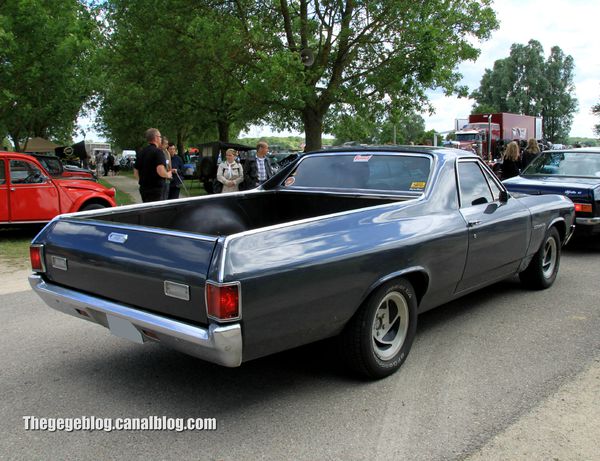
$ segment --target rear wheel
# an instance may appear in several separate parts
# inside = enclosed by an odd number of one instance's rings
[[[403,279],[399,279],[385,284],[375,291],[361,307],[345,328],[340,338],[342,356],[351,368],[370,378],[378,379],[388,376],[393,373],[401,366],[409,352],[416,333],[417,317],[417,304],[415,292],[410,282]]]
[[[98,203],[91,203],[93,204],[88,204],[84,206],[80,209],[80,211],[84,211],[95,210],[99,209],[106,208],[106,206]]]
[[[556,228],[552,227],[547,231],[542,244],[525,270],[519,273],[520,280],[526,286],[533,289],[544,289],[550,287],[554,282],[557,276],[560,264],[561,248],[561,244],[559,234]]]

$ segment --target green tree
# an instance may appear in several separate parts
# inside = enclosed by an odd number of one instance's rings
[[[16,150],[22,150],[27,139],[34,136],[49,137],[65,142],[70,140],[74,130],[77,117],[82,107],[92,94],[95,84],[95,77],[91,67],[92,58],[96,48],[98,29],[92,11],[77,0],[63,0],[51,2],[40,0],[5,0],[0,3],[0,80],[2,84],[0,91],[0,126],[9,135]]]
[[[147,126],[155,126],[172,139],[176,139],[180,151],[187,142],[219,139],[226,142],[250,122],[259,118],[265,110],[257,101],[255,91],[265,91],[255,79],[240,21],[214,7],[210,3],[187,0],[110,0],[105,4],[107,21],[107,41],[104,63],[107,82],[100,98],[100,130],[120,145],[135,146],[143,142],[141,135]],[[155,18],[153,26],[149,31],[148,18]]]
[[[346,114],[342,115],[334,126],[332,132],[335,137],[335,144],[338,145],[346,142],[353,141],[361,143],[386,144],[407,144],[411,142],[418,143],[422,138],[425,132],[425,122],[422,116],[415,112],[392,114],[390,117],[379,121],[375,115],[371,116],[357,115],[353,117]]]
[[[242,21],[247,32],[247,42],[266,84],[263,95],[273,110],[268,119],[278,127],[305,130],[307,149],[320,149],[322,131],[331,129],[338,113],[342,121],[357,114],[373,114],[383,110],[389,115],[395,111],[428,108],[427,89],[441,86],[448,93],[466,94],[466,89],[458,85],[461,76],[455,69],[462,60],[475,60],[479,54],[473,39],[486,39],[498,23],[488,0],[432,0],[425,2],[407,2],[400,0],[322,0],[270,1],[236,0],[230,9],[231,1],[220,4],[224,11],[233,13]],[[304,66],[291,65],[302,62]]]
[[[512,44],[509,57],[495,61],[493,70],[486,69],[479,86],[470,96],[477,101],[473,108],[473,113],[486,113],[509,112],[543,117],[543,126],[545,137],[553,142],[565,142],[572,124],[573,114],[577,108],[577,101],[574,95],[573,75],[574,67],[573,57],[565,55],[559,47],[553,47],[548,58],[544,61],[544,49],[538,41],[531,39],[527,45]]]
[[[600,116],[600,103],[599,103],[592,107],[592,113],[597,116]],[[600,138],[600,123],[595,125],[594,130],[595,134],[599,136]]]

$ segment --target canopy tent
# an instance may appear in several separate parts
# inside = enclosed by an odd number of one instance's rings
[[[46,153],[50,152],[54,153],[56,148],[60,147],[59,145],[47,140],[40,137],[36,137],[28,140],[24,152],[29,153]]]

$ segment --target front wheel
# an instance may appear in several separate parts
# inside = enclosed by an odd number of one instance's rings
[[[400,368],[409,352],[416,333],[417,319],[417,302],[415,292],[409,281],[402,279],[398,279],[387,283],[378,288],[365,302],[346,326],[340,337],[341,351],[344,358],[351,368],[370,378],[379,379],[390,375]]]
[[[560,264],[561,248],[561,241],[557,229],[553,227],[547,231],[542,244],[525,270],[519,273],[520,280],[526,287],[534,289],[544,289],[550,287],[554,282],[557,276]]]

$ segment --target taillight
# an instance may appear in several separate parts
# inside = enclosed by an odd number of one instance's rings
[[[30,245],[30,259],[32,270],[35,272],[45,272],[45,267],[43,257],[43,245]]]
[[[241,310],[241,290],[239,282],[219,284],[213,282],[207,281],[205,290],[206,304],[208,317],[220,321],[229,321],[239,319]]]
[[[575,203],[575,211],[577,212],[581,212],[592,213],[592,204],[589,204]]]

